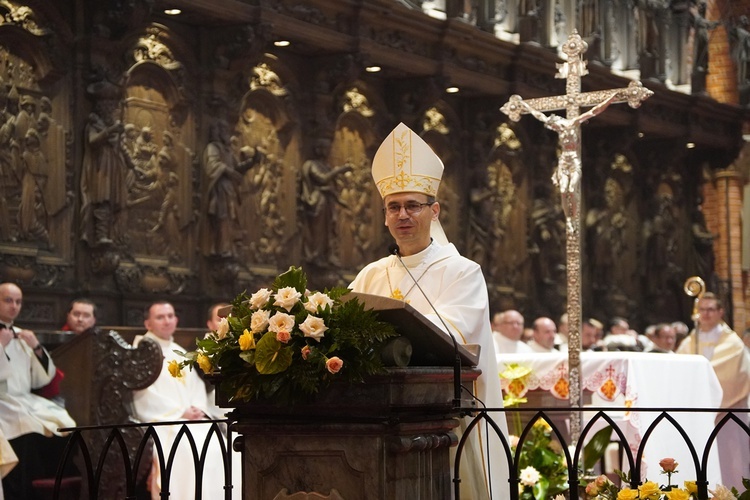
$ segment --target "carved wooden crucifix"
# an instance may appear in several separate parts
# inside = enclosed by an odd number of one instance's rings
[[[512,121],[518,121],[523,114],[530,114],[544,123],[546,127],[558,133],[561,149],[558,165],[551,179],[561,193],[563,209],[566,215],[567,307],[569,330],[569,383],[570,405],[572,409],[570,425],[571,443],[575,444],[579,440],[581,429],[581,377],[580,362],[581,340],[581,286],[580,183],[582,177],[581,158],[580,124],[602,112],[611,104],[626,102],[633,108],[639,107],[642,101],[654,94],[639,82],[633,81],[625,88],[581,93],[581,77],[588,73],[583,55],[588,47],[575,29],[561,48],[567,58],[565,62],[557,64],[556,78],[566,79],[566,94],[526,100],[514,94],[501,109]],[[546,115],[542,112],[566,109],[566,118],[557,115]],[[591,107],[590,111],[580,114],[580,107]]]

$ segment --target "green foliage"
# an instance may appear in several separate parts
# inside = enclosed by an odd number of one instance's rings
[[[535,422],[521,446],[518,463],[519,477],[522,482],[523,489],[519,497],[523,500],[535,500],[550,499],[569,490],[567,465],[559,441],[553,440],[551,429],[547,423],[540,419]],[[539,479],[532,485],[523,485],[524,470],[532,466],[539,474]]]
[[[597,432],[585,446],[583,453],[583,465],[584,471],[589,471],[601,460],[610,442],[612,430],[611,426],[607,426]]]
[[[341,301],[350,290],[339,287],[321,293],[307,291],[307,278],[302,269],[293,267],[276,278],[270,289],[262,289],[249,296],[243,291],[232,302],[232,312],[219,329],[203,339],[197,340],[197,350],[183,354],[185,359],[180,365],[208,364],[208,371],[221,374],[219,389],[231,401],[239,403],[258,399],[281,404],[291,404],[309,399],[334,381],[354,383],[362,381],[366,377],[383,371],[380,353],[384,344],[397,335],[390,324],[379,321],[374,311],[368,310],[356,299]],[[305,321],[318,319],[318,330],[313,330],[314,335],[305,334]],[[292,298],[280,305],[275,304],[277,298],[287,295]],[[265,325],[262,321],[252,319],[254,314],[266,317]],[[272,328],[271,324],[275,316],[283,319]],[[334,370],[338,360],[343,362],[339,371]],[[280,328],[278,324],[288,325],[292,328]]]

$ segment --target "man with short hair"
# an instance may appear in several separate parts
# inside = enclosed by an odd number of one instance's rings
[[[76,334],[80,334],[94,327],[96,323],[96,306],[93,301],[83,298],[78,298],[71,302],[66,318],[66,323],[62,328],[63,331],[71,331]]]
[[[604,348],[600,345],[599,334],[602,323],[592,318],[587,318],[582,323],[580,338],[581,337],[581,351],[594,350],[604,350]]]
[[[676,341],[676,333],[674,327],[668,323],[663,323],[656,325],[653,329],[653,331],[649,337],[653,345],[643,351],[645,352],[666,353],[670,353],[674,352]]]
[[[210,408],[205,385],[196,371],[184,367],[177,378],[171,375],[169,369],[170,362],[185,360],[174,351],[185,351],[182,347],[174,341],[173,336],[178,324],[178,318],[171,303],[164,301],[157,301],[144,310],[144,325],[148,330],[146,334],[135,338],[134,345],[147,338],[161,346],[164,359],[162,371],[156,381],[146,389],[135,391],[133,396],[136,417],[143,422],[153,422],[183,420],[194,421],[209,419]],[[208,435],[210,425],[189,425],[189,430],[196,442],[196,446],[201,450],[207,438],[211,441],[203,468],[203,498],[223,498],[224,475],[223,460],[216,434]],[[180,442],[171,471],[169,491],[172,498],[186,499],[195,497],[195,478],[193,460],[187,440],[183,438]],[[166,458],[175,442],[180,426],[155,426]],[[152,499],[160,500],[163,487],[158,455],[154,449],[150,488]],[[236,485],[232,492],[238,499],[242,493]],[[239,476],[233,474],[233,483],[240,484]]]
[[[38,389],[48,384],[57,372],[54,362],[39,341],[33,331],[18,327],[14,323],[21,311],[23,300],[22,290],[14,283],[1,283],[0,288],[0,434],[8,439],[20,463],[3,478],[3,489],[7,499],[34,499],[32,485],[34,479],[55,477],[59,460],[62,456],[67,440],[58,429],[77,425],[65,409],[50,400],[32,393],[32,389]],[[0,455],[0,468],[7,459]]]
[[[503,354],[514,353],[528,353],[533,352],[531,348],[521,340],[523,333],[524,319],[520,312],[513,310],[507,310],[493,315],[492,328],[493,339],[497,358],[501,359]]]
[[[741,339],[723,320],[724,309],[721,300],[710,291],[698,299],[698,318],[697,326],[680,345],[676,352],[680,354],[700,354],[709,359],[723,389],[722,408],[733,408],[744,409],[748,408],[748,396],[750,392],[750,353],[745,347]],[[716,444],[718,448],[724,486],[742,488],[742,477],[750,477],[750,438],[738,425],[730,423],[718,433]],[[734,414],[747,423],[750,415],[745,413]],[[717,418],[723,417],[722,413]]]
[[[385,223],[398,246],[396,253],[367,265],[357,276],[350,286],[354,291],[384,296],[405,301],[461,343],[480,344],[481,352],[478,367],[483,372],[475,382],[474,393],[488,408],[502,408],[502,394],[490,328],[488,292],[482,271],[478,264],[460,255],[454,245],[449,243],[439,223],[440,206],[435,197],[443,174],[443,164],[425,141],[401,122],[383,142],[372,161],[372,175],[384,203]],[[492,498],[509,498],[507,466],[499,439],[491,432],[488,444],[481,424],[473,431],[461,460],[461,497],[475,500],[489,498],[488,486],[491,485]],[[490,416],[507,435],[504,415],[497,413]],[[492,474],[489,478],[488,459]]]
[[[551,353],[560,352],[554,348],[556,329],[556,325],[552,319],[545,317],[539,317],[533,323],[533,338],[528,342],[528,346],[535,352],[542,353]]]

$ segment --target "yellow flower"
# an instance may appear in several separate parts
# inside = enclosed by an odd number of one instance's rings
[[[213,368],[210,359],[204,354],[201,353],[197,355],[196,362],[203,372],[208,374],[212,372]]]
[[[617,500],[634,500],[638,499],[639,494],[638,490],[633,490],[628,487],[626,487],[619,492],[617,496]]]
[[[522,366],[516,363],[512,363],[507,365],[506,366],[506,370],[500,373],[500,377],[507,380],[513,380],[520,379],[530,374],[532,370],[528,367]]]
[[[168,365],[168,370],[171,375],[176,378],[182,377],[182,372],[181,367],[178,361],[176,360],[171,360]]]
[[[674,489],[665,493],[667,500],[688,500],[691,498],[691,494],[687,490],[679,489]]]
[[[255,349],[256,346],[254,337],[252,333],[247,329],[245,329],[242,335],[241,335],[238,340],[241,351],[245,351]]]
[[[551,427],[547,421],[540,418],[534,422],[533,427],[540,429],[547,432],[551,432],[552,428]]]
[[[697,486],[696,481],[684,481],[684,485],[686,490],[690,493],[693,494],[697,494]]]
[[[658,500],[661,495],[661,491],[658,484],[652,481],[647,481],[642,485],[638,487],[638,491],[641,500]]]

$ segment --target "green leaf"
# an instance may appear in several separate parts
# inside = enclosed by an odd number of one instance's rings
[[[301,268],[291,266],[286,272],[279,275],[275,280],[273,284],[274,291],[282,288],[289,287],[295,288],[300,293],[304,295],[307,287],[307,279],[305,274]]]
[[[543,476],[536,482],[533,487],[533,492],[535,500],[545,500],[547,497],[547,492],[549,484],[548,480]]]
[[[283,347],[283,344],[277,340],[275,332],[267,332],[257,343],[255,358],[255,365],[258,372],[263,375],[270,375],[279,373],[285,371],[292,364],[292,350],[287,347]]]
[[[583,463],[584,471],[592,470],[596,463],[600,461],[603,456],[606,449],[610,442],[612,430],[611,426],[607,426],[596,433],[590,441],[585,445],[583,452]]]

